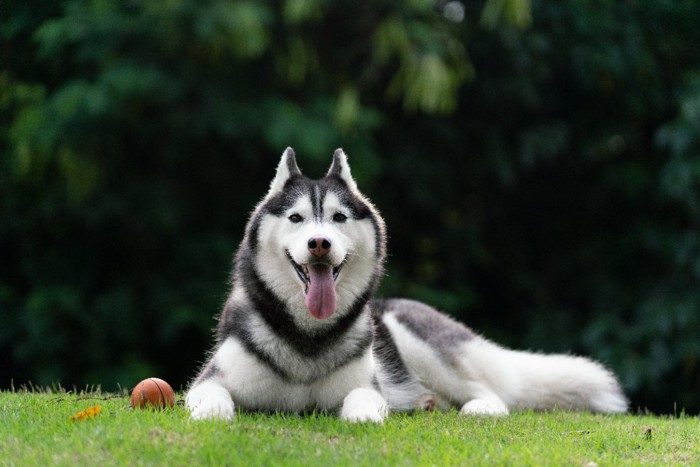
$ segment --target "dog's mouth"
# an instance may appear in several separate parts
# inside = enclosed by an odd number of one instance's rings
[[[302,265],[296,262],[287,250],[286,255],[294,270],[302,283],[305,297],[305,304],[313,316],[319,319],[325,319],[330,317],[335,312],[336,306],[336,299],[335,282],[345,264],[345,260],[336,266],[321,262],[311,263]]]
[[[309,283],[310,285],[309,264],[301,265],[294,261],[289,252],[286,252],[287,257],[304,286],[304,294],[308,293]],[[311,264],[312,266],[317,267],[321,266],[330,268],[333,281],[337,280],[339,274],[345,264],[345,260],[342,263],[334,267],[320,262]]]

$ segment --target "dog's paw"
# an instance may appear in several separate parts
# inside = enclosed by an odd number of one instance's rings
[[[461,408],[460,413],[464,415],[474,415],[497,416],[503,416],[508,415],[509,411],[505,404],[499,399],[473,399],[467,403]]]
[[[388,414],[388,407],[386,401],[380,393],[373,389],[361,388],[356,388],[345,397],[340,414],[340,419],[354,423],[360,423],[367,422],[382,423]]]
[[[235,407],[229,392],[223,387],[213,382],[205,382],[196,386],[189,391],[186,397],[186,404],[190,412],[190,416],[194,420],[218,419],[229,420],[235,417]]]

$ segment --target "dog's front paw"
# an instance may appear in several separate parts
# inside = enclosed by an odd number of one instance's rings
[[[345,397],[340,414],[340,419],[354,423],[371,422],[378,423],[382,423],[388,414],[388,407],[386,402],[382,395],[375,390],[364,388],[356,388]]]
[[[461,409],[460,413],[464,415],[475,415],[498,416],[508,415],[509,411],[505,404],[499,399],[474,399],[463,405]]]
[[[186,397],[186,404],[190,412],[191,418],[195,420],[218,419],[228,420],[234,418],[235,414],[235,407],[229,392],[223,387],[216,383],[207,381],[192,388],[188,393]]]

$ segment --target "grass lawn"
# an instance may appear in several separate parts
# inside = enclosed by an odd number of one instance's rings
[[[325,414],[297,415],[242,413],[232,422],[192,422],[181,403],[166,411],[131,410],[128,395],[1,392],[0,397],[0,465],[154,465],[197,465],[204,464],[251,465],[578,465],[681,464],[700,465],[700,422],[697,417],[664,418],[637,415],[609,416],[562,412],[544,413],[517,413],[501,418],[463,417],[457,411],[392,415],[383,425],[351,425]],[[69,420],[72,415],[94,406],[101,406],[100,413],[85,420]]]

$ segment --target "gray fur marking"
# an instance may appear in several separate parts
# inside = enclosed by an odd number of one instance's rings
[[[315,184],[314,189],[315,202],[314,204],[315,208],[314,215],[319,223],[321,222],[323,217],[322,204],[321,194],[319,186]]]
[[[454,351],[463,343],[471,340],[477,336],[473,331],[460,323],[424,304],[416,301],[401,299],[395,299],[385,301],[386,312],[394,315],[399,323],[405,327],[418,338],[426,342],[445,356],[453,356]]]

